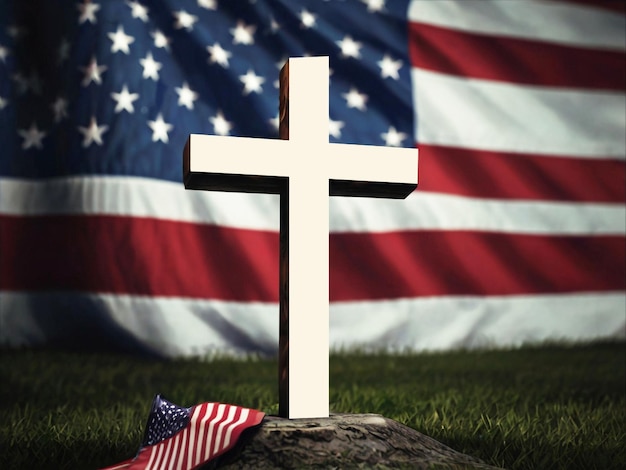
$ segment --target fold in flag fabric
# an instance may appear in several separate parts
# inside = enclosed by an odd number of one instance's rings
[[[75,0],[66,2],[2,0],[0,10],[0,345],[51,345],[150,352],[168,356],[234,353],[276,355],[278,342],[279,202],[277,195],[185,191],[182,182],[182,151],[189,133],[278,138],[278,73],[288,56],[330,56],[329,141],[419,148],[419,185],[406,200],[330,197],[330,341],[333,348],[438,349],[480,346],[514,346],[528,342],[624,336],[626,332],[626,4],[603,0],[300,0]]]
[[[119,469],[138,470],[180,469],[187,470],[198,468],[234,447],[242,432],[261,423],[265,414],[259,411],[227,404],[215,403],[205,403],[188,408],[181,407],[170,402],[156,394],[149,415],[144,438],[139,451],[135,458],[107,467],[101,470],[115,470]]]

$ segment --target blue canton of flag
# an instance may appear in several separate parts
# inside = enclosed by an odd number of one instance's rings
[[[183,428],[189,423],[190,409],[181,407],[172,403],[157,395],[154,400],[148,421],[142,447],[150,446],[172,436]]]
[[[407,57],[406,27],[403,19],[406,2],[393,2],[387,7],[389,15],[372,15],[361,1],[346,9],[345,2],[295,2],[234,0],[221,3],[218,10],[216,1],[145,2],[115,0],[54,3],[46,2],[5,2],[3,17],[15,19],[0,31],[2,48],[1,123],[0,137],[6,153],[21,157],[0,159],[0,175],[31,178],[88,174],[129,175],[181,181],[180,154],[188,133],[277,137],[278,71],[289,56],[330,55],[334,76],[346,77],[345,70],[350,69],[350,81],[338,77],[332,86],[330,139],[384,145],[383,132],[390,143],[413,146],[408,65],[397,57]],[[380,44],[365,44],[355,39],[372,27],[381,33]],[[382,105],[395,116],[393,126],[375,111],[368,113],[368,123],[363,122],[365,112]],[[375,69],[382,81],[373,81],[368,78]]]

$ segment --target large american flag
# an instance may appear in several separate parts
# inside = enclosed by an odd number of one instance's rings
[[[278,338],[278,196],[184,191],[181,181],[182,148],[189,133],[277,138],[278,70],[289,56],[329,55],[331,68],[329,141],[420,148],[419,188],[403,202],[360,198],[330,198],[330,337],[333,347],[354,346],[420,349],[483,345],[513,345],[526,341],[624,335],[626,266],[625,160],[626,156],[625,3],[608,1],[288,0],[89,0],[56,2],[31,0],[0,3],[0,344],[65,345],[145,350],[167,355],[204,354],[215,351],[276,353]]]

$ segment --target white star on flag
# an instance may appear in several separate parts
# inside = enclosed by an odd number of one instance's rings
[[[154,81],[158,81],[159,77],[159,71],[162,67],[162,64],[154,60],[151,52],[148,52],[145,58],[139,60],[143,68],[143,78],[150,78],[154,80]]]
[[[312,13],[305,9],[301,11],[300,15],[301,23],[302,27],[307,29],[310,28],[314,27],[316,24],[316,17],[317,16]]]
[[[214,117],[209,118],[209,120],[213,125],[215,134],[223,136],[229,135],[230,131],[233,127],[232,123],[226,120],[221,111],[218,111]]]
[[[170,40],[166,35],[158,29],[151,33],[151,35],[154,39],[154,43],[155,47],[159,48],[163,48],[167,50],[169,50],[169,46]]]
[[[230,52],[222,48],[219,43],[216,43],[212,46],[207,46],[207,49],[210,54],[209,63],[216,63],[220,65],[225,68],[229,68],[229,59],[232,55]]]
[[[108,67],[104,65],[98,65],[97,60],[95,56],[93,56],[89,64],[85,67],[80,67],[80,69],[86,74],[81,84],[85,87],[89,85],[92,81],[98,84],[102,84],[102,79],[101,74],[106,71]]]
[[[338,140],[341,136],[341,130],[344,126],[346,124],[342,121],[337,121],[330,119],[329,120],[329,135],[330,135]]]
[[[139,94],[135,93],[130,93],[126,84],[125,83],[120,93],[111,92],[111,97],[116,101],[116,105],[114,111],[118,113],[124,110],[132,114],[134,111],[134,107],[133,102],[139,98]]]
[[[342,56],[345,58],[352,57],[357,59],[361,57],[360,50],[362,46],[362,43],[355,41],[347,34],[341,41],[337,41],[336,44],[340,47]]]
[[[280,123],[278,114],[275,114],[277,115],[273,118],[269,119],[269,123],[272,128],[277,131],[279,130]]]
[[[217,9],[217,5],[216,0],[198,0],[198,6],[199,6],[206,9],[215,10]]]
[[[176,87],[175,90],[179,96],[178,101],[178,105],[187,107],[187,109],[192,110],[194,106],[193,102],[198,99],[199,94],[189,88],[188,83],[184,82],[182,87]]]
[[[183,10],[179,10],[181,11],[173,12],[173,15],[177,18],[174,27],[177,29],[185,29],[190,32],[193,28],[193,25],[198,21],[198,17],[187,12]]]
[[[252,70],[248,70],[246,74],[239,77],[244,84],[243,94],[246,95],[253,92],[258,93],[262,93],[262,84],[265,80],[262,76],[258,76]]]
[[[0,45],[0,61],[3,61],[1,62],[6,63],[6,59],[10,52],[10,51],[7,47],[3,46]]]
[[[148,8],[138,2],[139,1],[127,1],[127,5],[131,8],[131,14],[133,18],[139,18],[141,21],[146,22],[148,21]]]
[[[55,122],[59,122],[67,117],[67,110],[68,102],[64,97],[59,97],[51,106],[55,115],[54,120]]]
[[[380,134],[387,146],[393,146],[397,147],[401,145],[402,141],[407,138],[407,134],[402,132],[397,131],[394,126],[389,126],[388,132]]]
[[[242,21],[238,21],[236,26],[234,29],[230,29],[230,31],[233,36],[233,44],[237,44],[250,45],[254,44],[254,37],[253,37],[256,27],[252,25],[247,25]]]
[[[280,31],[281,26],[273,17],[270,22],[270,30],[272,33],[276,33],[279,29]]]
[[[83,134],[84,138],[82,144],[83,147],[88,147],[94,142],[98,145],[103,145],[102,134],[109,130],[107,125],[98,126],[96,119],[93,115],[90,121],[89,127],[78,127],[78,130]]]
[[[90,0],[85,0],[84,4],[78,4],[77,7],[80,13],[79,20],[79,24],[83,24],[84,22],[88,21],[94,24],[97,22],[95,14],[100,8],[100,5],[95,3]]]
[[[38,130],[36,123],[32,123],[28,130],[19,130],[18,132],[20,136],[24,138],[24,142],[22,144],[22,149],[28,149],[32,147],[35,147],[39,149],[43,148],[42,139],[45,137],[46,133]]]
[[[402,66],[402,61],[400,60],[394,61],[389,55],[385,54],[382,60],[377,62],[377,63],[381,69],[381,75],[383,79],[389,77],[398,80],[399,78],[399,71]]]
[[[367,10],[372,13],[375,12],[382,11],[385,7],[385,0],[363,0],[361,1],[367,5]]]
[[[4,109],[8,104],[8,100],[0,96],[0,110]]]
[[[124,33],[123,26],[119,25],[115,33],[108,33],[108,37],[112,40],[111,52],[114,53],[120,51],[126,54],[130,53],[129,45],[136,40],[131,36]]]
[[[359,93],[355,88],[351,88],[347,94],[341,94],[346,100],[348,108],[355,108],[361,111],[365,111],[366,107],[366,103],[368,99],[367,95]]]
[[[173,125],[165,122],[161,113],[159,113],[156,120],[152,121],[148,121],[148,126],[153,130],[152,139],[153,142],[161,141],[164,143],[168,143],[169,139],[167,134],[173,127]]]

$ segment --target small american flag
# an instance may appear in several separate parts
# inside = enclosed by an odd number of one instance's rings
[[[188,408],[181,407],[170,402],[156,394],[150,413],[143,442],[136,457],[109,467],[102,470],[130,469],[128,470],[173,469],[180,470],[197,468],[233,448],[243,431],[251,427],[259,425],[263,419],[264,413],[256,410],[220,403],[204,403]]]

